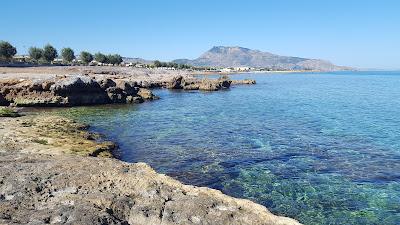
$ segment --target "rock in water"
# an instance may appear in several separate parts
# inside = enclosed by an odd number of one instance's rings
[[[159,98],[157,97],[148,89],[143,88],[139,88],[139,92],[138,90],[137,95],[141,97],[145,100],[153,100]]]
[[[172,89],[180,89],[184,88],[182,86],[183,77],[181,76],[177,76],[173,78],[166,86],[167,88]]]

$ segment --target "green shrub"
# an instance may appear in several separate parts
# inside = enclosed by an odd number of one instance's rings
[[[10,42],[0,41],[0,59],[3,59],[7,61],[11,61],[9,60],[12,59],[12,58],[17,52],[16,48],[9,43]]]
[[[0,108],[0,117],[18,117],[21,115],[18,112],[12,109],[7,107],[2,107],[4,108]]]
[[[37,64],[42,57],[43,55],[43,50],[39,48],[35,47],[31,47],[30,49],[29,47],[29,54],[30,58],[36,62]]]
[[[99,52],[95,54],[94,57],[95,60],[100,63],[106,63],[107,61],[107,56]]]
[[[43,49],[43,58],[48,62],[52,62],[58,55],[57,51],[54,47],[49,44],[47,44]]]
[[[70,48],[63,48],[61,51],[61,55],[64,61],[70,63],[75,59],[75,55],[73,50]]]
[[[43,145],[47,145],[48,143],[48,141],[44,139],[33,139],[32,141],[36,143],[42,144]]]
[[[93,60],[93,55],[88,52],[84,51],[83,50],[80,54],[80,58],[83,63],[88,64]]]

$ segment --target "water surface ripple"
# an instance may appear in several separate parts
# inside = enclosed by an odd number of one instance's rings
[[[400,224],[400,72],[342,72],[337,73],[282,74],[259,75],[255,74],[238,75],[234,78],[252,78],[257,80],[257,85],[234,87],[230,90],[211,93],[161,90],[155,91],[162,99],[152,102],[136,105],[71,108],[61,111],[92,125],[94,130],[100,131],[120,145],[120,159],[130,162],[142,161],[148,163],[158,171],[174,177],[185,183],[215,188],[233,196],[250,199],[266,206],[274,213],[295,218],[306,224]]]

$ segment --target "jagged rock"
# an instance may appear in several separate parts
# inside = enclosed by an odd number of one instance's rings
[[[101,78],[103,79],[98,79],[97,81],[102,89],[106,90],[108,88],[117,86],[116,85],[116,83],[111,79],[105,78]]]
[[[186,85],[182,88],[185,90],[199,90],[199,84],[193,83],[189,83],[191,84],[184,84]]]
[[[167,176],[158,174],[147,165],[143,163],[130,164],[111,159],[65,155],[52,155],[26,154],[11,152],[0,152],[1,161],[0,166],[1,175],[0,190],[0,224],[46,224],[50,223],[59,224],[101,225],[105,224],[112,225],[151,225],[159,224],[172,225],[185,224],[244,225],[248,224],[279,225],[298,225],[299,223],[292,219],[273,215],[264,207],[247,200],[233,198],[225,195],[216,190],[185,185]]]
[[[126,102],[126,99],[127,95],[121,88],[115,87],[110,87],[106,89],[106,91],[108,96],[111,101],[111,102],[116,103],[122,103]]]
[[[195,90],[214,91],[227,88],[231,85],[231,82],[226,76],[219,79],[204,79],[202,80],[192,77],[175,76],[171,81],[160,80],[156,81],[150,80],[133,81],[126,78],[108,78],[103,76],[97,79],[97,80],[88,76],[75,75],[69,76],[59,76],[51,78],[28,80],[22,79],[0,80],[0,105],[7,105],[12,104],[16,106],[66,106],[89,105],[115,103],[124,103],[141,102],[145,100],[159,99],[147,88],[160,87],[165,87],[174,89]]]
[[[208,91],[216,91],[220,88],[218,88],[218,83],[214,81],[208,80],[203,80],[199,85],[199,90]]]
[[[0,106],[5,106],[9,105],[9,100],[8,102],[0,92]]]
[[[133,86],[137,83],[132,83],[132,84],[126,81],[122,80],[117,80],[116,83],[116,87],[121,89],[127,94],[125,95],[129,95],[133,96],[137,94],[139,89],[140,88]]]
[[[256,81],[252,79],[245,79],[243,80],[232,80],[232,83],[230,84],[235,85],[240,85],[244,84],[249,85],[256,84]]]
[[[143,88],[139,88],[139,92],[138,90],[137,95],[141,97],[146,100],[153,100],[159,98],[157,97],[148,89]]]
[[[99,84],[94,80],[89,77],[85,76],[72,76],[65,79],[56,80],[58,81],[54,83],[54,84],[50,86],[50,91],[52,91],[57,94],[64,95],[72,94],[77,93],[100,92],[103,92]]]
[[[166,87],[170,89],[180,89],[184,88],[182,86],[183,77],[181,76],[175,76],[177,77],[173,77],[173,79],[169,82],[167,83]]]
[[[51,86],[56,82],[52,81],[45,80],[44,82],[43,80],[42,86],[42,90],[45,91],[50,91]]]
[[[144,99],[142,97],[138,96],[127,96],[126,99],[126,103],[140,103],[144,102]]]
[[[230,87],[231,81],[227,79],[220,79],[216,80],[212,79],[204,79],[200,82],[199,86],[199,90],[208,91],[216,91],[222,89],[226,89]]]

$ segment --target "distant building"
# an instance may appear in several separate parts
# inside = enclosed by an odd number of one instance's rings
[[[13,57],[13,61],[14,60],[18,62],[26,62],[30,60],[30,57],[27,55],[17,55]]]
[[[237,71],[249,71],[252,69],[249,67],[235,67],[234,70]]]
[[[225,68],[221,69],[221,72],[226,72],[227,73],[235,71],[232,69],[234,68]]]
[[[134,66],[137,68],[144,68],[147,66],[144,64],[138,63]]]

